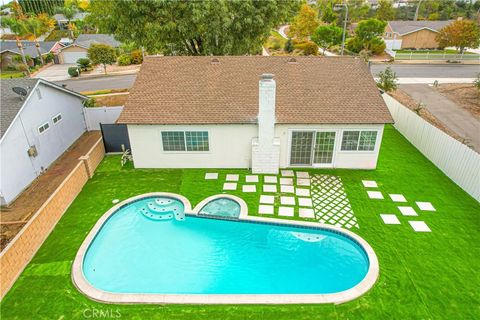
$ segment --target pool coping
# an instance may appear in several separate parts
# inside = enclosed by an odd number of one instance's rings
[[[377,257],[372,248],[365,240],[353,232],[339,227],[313,222],[287,220],[252,216],[248,216],[248,210],[245,201],[235,196],[226,194],[219,194],[205,199],[192,210],[190,202],[187,198],[179,194],[163,192],[153,192],[132,197],[117,204],[107,211],[96,223],[80,246],[73,263],[71,277],[74,284],[79,291],[90,299],[103,303],[116,304],[321,304],[330,303],[339,304],[353,300],[364,294],[372,288],[379,276],[379,265]],[[96,288],[89,283],[84,276],[83,269],[83,263],[84,257],[90,245],[105,222],[120,208],[132,202],[145,198],[161,196],[177,199],[183,203],[186,215],[199,215],[196,209],[200,210],[203,206],[199,207],[202,202],[206,203],[219,197],[228,198],[240,202],[242,213],[245,208],[245,213],[240,215],[238,221],[247,221],[261,223],[286,225],[326,230],[341,234],[351,239],[361,246],[369,260],[369,268],[367,274],[356,286],[341,292],[325,294],[154,294],[132,293],[117,293],[107,292]]]

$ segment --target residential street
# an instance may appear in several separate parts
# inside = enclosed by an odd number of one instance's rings
[[[73,90],[78,92],[93,91],[105,89],[114,89],[131,88],[136,78],[136,74],[130,74],[126,75],[102,76],[93,78],[79,79],[72,79],[61,81],[54,82],[59,85],[66,84],[68,89]]]
[[[446,126],[460,136],[469,139],[475,150],[480,150],[480,122],[474,118],[471,114],[446,97],[433,90],[429,85],[423,84],[406,84],[404,85],[400,85],[400,88],[410,95],[413,99],[424,104],[427,109]]]

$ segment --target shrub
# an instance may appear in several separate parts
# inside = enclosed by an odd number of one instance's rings
[[[50,52],[51,53],[46,54],[44,58],[45,63],[48,63],[53,61],[54,59],[54,54]]]
[[[476,78],[473,83],[474,85],[474,87],[476,87],[480,95],[480,73],[478,73]]]
[[[23,72],[27,71],[28,68],[22,63],[23,64],[19,64],[15,66],[14,65],[14,70],[18,71],[22,71]]]
[[[78,77],[80,73],[78,67],[69,67],[68,70],[68,74],[72,77]]]
[[[89,69],[91,66],[91,64],[90,59],[86,58],[81,58],[77,60],[77,64],[81,71],[85,71]]]
[[[386,92],[388,92],[393,91],[397,89],[397,79],[398,79],[395,72],[390,68],[392,67],[388,67],[383,71],[378,74],[379,81],[378,79],[377,83],[377,87]]]
[[[386,47],[386,45],[384,41],[380,38],[375,38],[371,40],[370,40],[368,44],[367,44],[369,51],[370,51],[374,54],[379,54],[383,53]]]
[[[141,50],[139,49],[138,49],[131,52],[131,63],[134,64],[139,64],[143,63],[143,55]]]
[[[318,55],[318,47],[314,42],[308,41],[307,42],[299,43],[294,46],[295,48],[302,51],[304,55]]]
[[[362,49],[363,51],[363,44],[362,42],[359,38],[355,37],[354,38],[350,38],[346,43],[346,46],[348,50],[353,52],[355,53],[359,53]]]
[[[119,66],[126,66],[132,64],[132,60],[130,55],[128,54],[123,54],[119,56],[117,62]]]
[[[294,50],[294,46],[291,38],[289,38],[285,44],[284,49],[284,51],[289,52],[287,53],[292,53]]]
[[[84,107],[88,108],[95,107],[96,103],[96,102],[95,98],[90,98],[86,100],[85,99],[83,103]]]
[[[10,64],[6,66],[6,70],[9,71],[15,71],[19,70],[17,65],[15,64]]]

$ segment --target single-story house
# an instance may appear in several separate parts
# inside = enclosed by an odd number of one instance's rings
[[[86,126],[83,111],[83,101],[87,98],[82,95],[41,79],[2,79],[0,102],[0,155],[1,159],[0,182],[0,199],[1,205],[8,205],[64,152],[86,131]]]
[[[438,43],[436,40],[436,36],[441,29],[451,23],[453,21],[449,20],[447,21],[388,21],[383,38],[386,44],[387,49],[433,49],[438,48]]]
[[[392,118],[366,64],[359,59],[348,57],[227,56],[223,57],[158,57],[150,56],[145,59],[125,106],[117,122],[127,125],[135,168],[251,168],[254,173],[277,173],[279,168],[294,167],[316,167],[366,169],[376,168],[384,125],[393,122]]]
[[[78,59],[87,57],[88,50],[92,44],[106,44],[113,47],[119,47],[121,43],[116,40],[113,35],[103,34],[80,34],[76,40],[71,44],[64,47],[60,50],[58,55],[59,59],[59,63],[76,63]]]
[[[22,56],[15,40],[5,40],[0,42],[1,65],[1,69],[4,70],[10,65],[12,64],[14,56]],[[39,41],[40,50],[43,56],[49,53],[53,53],[55,54],[64,46],[60,43],[55,41]],[[33,58],[38,58],[38,52],[34,41],[21,41],[25,55],[27,55]]]
[[[53,18],[56,22],[60,29],[67,29],[69,20],[62,14],[59,13],[54,15]],[[69,21],[75,21],[82,20],[89,14],[86,12],[79,12],[74,15],[74,17]]]

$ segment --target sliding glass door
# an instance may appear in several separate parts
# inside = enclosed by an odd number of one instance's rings
[[[317,132],[316,135],[314,151],[314,156],[313,163],[316,164],[323,165],[328,164],[332,164],[333,160],[334,148],[335,142],[336,132],[330,132],[324,131],[326,132]]]
[[[319,166],[328,167],[332,165],[333,163],[336,135],[336,131],[318,131],[313,130],[309,131],[291,131],[291,138],[290,163],[291,166]]]

